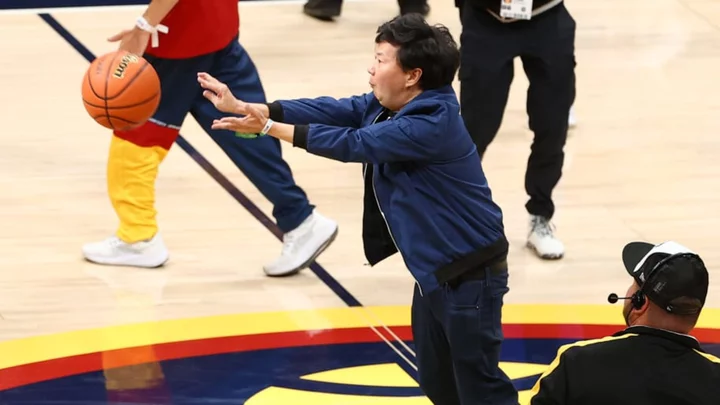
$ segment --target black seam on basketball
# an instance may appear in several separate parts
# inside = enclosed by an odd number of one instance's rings
[[[108,100],[112,100],[116,98],[122,94],[142,73],[149,65],[149,63],[145,62],[138,72],[127,82],[125,86],[118,91],[113,97],[109,97]],[[109,81],[109,76],[108,79]]]
[[[109,106],[105,107],[98,105],[93,104],[85,100],[83,100],[86,104],[92,107],[99,108],[106,108],[106,110],[111,110],[129,108],[135,107],[146,103],[157,97],[159,94],[159,92],[156,92],[155,94],[148,98],[140,102],[134,104],[119,106]]]
[[[121,117],[110,115],[108,117],[107,115],[108,121],[112,126],[112,123],[110,123],[110,119],[114,119],[116,120],[123,121],[130,124],[140,124],[140,122],[132,121]],[[104,115],[106,114],[99,114],[101,115],[93,116],[92,117],[93,119],[106,116]]]
[[[89,69],[86,73],[86,79],[87,77],[88,84],[92,92],[97,98],[102,99],[102,97],[95,91],[90,75],[90,71]]]
[[[106,72],[105,85],[105,96],[108,96],[107,95],[110,76],[110,72],[115,60],[118,56],[119,52],[116,52],[113,57],[113,58],[110,63]],[[110,115],[108,107],[108,98],[104,97],[106,116],[108,122],[113,129],[115,129],[115,128],[110,119]]]

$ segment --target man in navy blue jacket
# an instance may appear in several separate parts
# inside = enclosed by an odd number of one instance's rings
[[[412,325],[421,387],[434,404],[518,404],[517,392],[508,377],[498,366],[502,341],[501,316],[504,295],[508,292],[507,243],[501,210],[493,201],[476,148],[460,117],[457,97],[451,85],[459,65],[459,54],[456,43],[445,27],[428,25],[419,14],[398,17],[379,27],[376,39],[375,60],[369,70],[372,93],[337,100],[329,97],[274,102],[268,105],[246,103],[236,99],[224,84],[204,73],[197,75],[205,96],[220,110],[234,115],[216,121],[213,127],[260,136],[273,136],[317,155],[344,162],[362,162],[365,181],[363,239],[366,258],[373,265],[399,251],[416,282],[412,306]]]

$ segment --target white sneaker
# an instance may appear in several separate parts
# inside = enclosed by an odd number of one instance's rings
[[[162,266],[169,259],[169,253],[160,235],[156,234],[153,238],[147,241],[142,241],[130,244],[123,241],[115,236],[109,238],[103,241],[84,245],[82,249],[85,259],[93,263],[108,265],[154,268]]]
[[[322,216],[315,210],[302,224],[295,229],[283,235],[283,246],[281,256],[272,263],[264,266],[265,273],[269,276],[287,276],[298,272],[311,264],[334,240],[338,232],[338,226],[336,222]]]
[[[530,231],[527,242],[527,247],[532,248],[540,258],[552,260],[553,259],[561,259],[564,255],[564,246],[562,242],[554,236],[552,226],[546,218],[539,216],[531,216],[530,227]]]
[[[576,118],[574,106],[571,106],[569,113],[568,122],[568,124],[569,128],[573,128],[577,126],[577,118]]]

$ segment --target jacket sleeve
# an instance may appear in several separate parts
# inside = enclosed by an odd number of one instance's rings
[[[442,119],[443,113],[438,114],[407,116],[385,121],[361,128],[351,128],[314,124],[303,127],[296,127],[294,137],[294,146],[302,148],[313,154],[344,162],[359,162],[375,164],[391,162],[412,161],[443,160],[443,156],[448,149],[445,134],[445,126]]]
[[[372,95],[372,93],[338,99],[330,97],[322,97],[311,99],[281,100],[268,104],[271,120],[296,125],[322,124],[326,125],[359,128],[362,124],[362,119]]]
[[[535,384],[531,391],[531,396],[521,405],[564,405],[568,404],[567,394],[568,386],[567,378],[569,373],[567,372],[569,359],[566,350],[572,346],[568,345],[560,348],[557,356]]]

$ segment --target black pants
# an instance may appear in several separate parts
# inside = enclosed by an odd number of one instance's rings
[[[488,270],[482,279],[465,281],[455,286],[446,284],[435,290],[422,295],[416,285],[411,311],[413,336],[416,352],[420,387],[434,405],[518,405],[518,394],[509,378],[498,366],[503,338],[501,317],[504,296],[509,291],[507,268],[498,274],[493,275]]]
[[[564,161],[564,148],[567,136],[569,111],[575,99],[575,67],[574,46],[576,23],[563,4],[557,6],[529,20],[506,23],[501,22],[485,10],[471,7],[467,2],[459,7],[462,21],[460,83],[461,112],[468,130],[476,144],[481,158],[494,138],[501,124],[514,72],[513,59],[520,56],[529,84],[527,99],[527,109],[530,129],[535,133],[526,170],[525,187],[529,197],[526,208],[530,214],[552,218],[555,208],[552,198],[553,190],[560,180]]]

